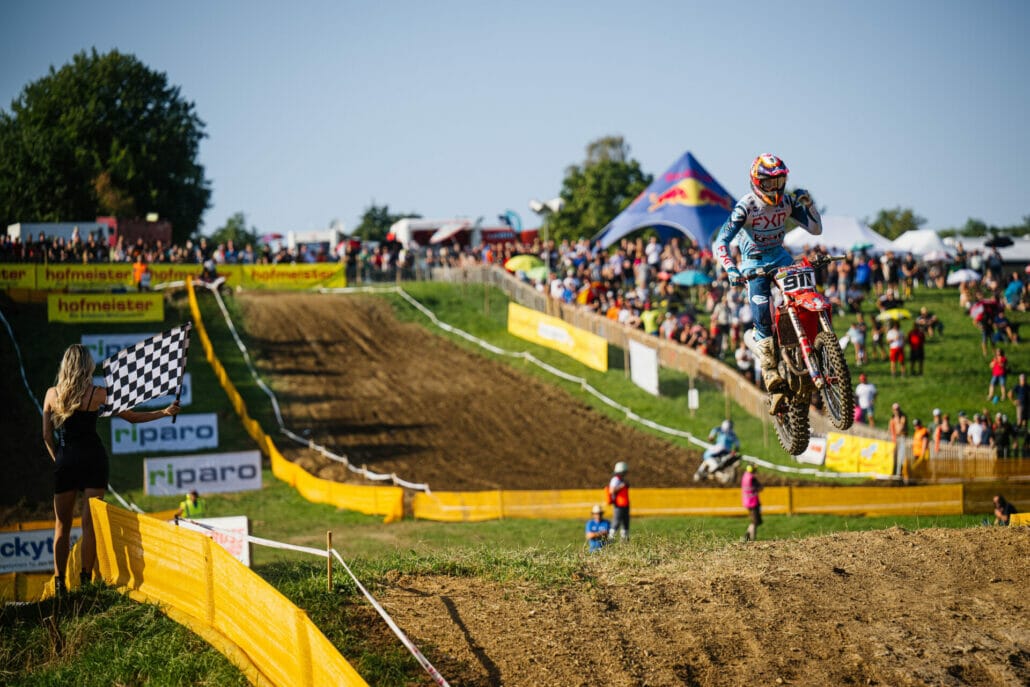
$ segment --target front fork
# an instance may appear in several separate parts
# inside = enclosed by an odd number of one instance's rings
[[[824,380],[817,366],[813,363],[811,358],[812,350],[811,344],[794,308],[787,307],[787,312],[790,319],[791,323],[795,330],[800,347],[804,363],[816,388],[821,389],[824,385]],[[826,314],[820,313],[821,321]]]

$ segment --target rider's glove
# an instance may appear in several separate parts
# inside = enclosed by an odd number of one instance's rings
[[[742,285],[744,281],[742,274],[736,267],[727,267],[726,269],[727,279],[731,285]]]
[[[809,193],[806,189],[798,188],[793,192],[794,200],[794,205],[796,206],[800,205],[806,208],[812,205],[813,201]]]

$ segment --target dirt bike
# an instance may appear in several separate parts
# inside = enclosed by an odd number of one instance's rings
[[[692,478],[695,483],[713,478],[719,483],[724,485],[734,481],[736,477],[736,466],[742,456],[738,451],[732,450],[725,454],[704,459]]]
[[[770,409],[779,442],[790,455],[797,456],[807,449],[810,436],[809,406],[813,393],[819,391],[830,423],[839,430],[846,430],[853,424],[854,404],[850,372],[831,322],[832,305],[816,288],[815,270],[833,260],[841,260],[844,256],[832,256],[810,262],[805,258],[790,266],[765,270],[761,268],[746,279],[771,275],[783,297],[783,302],[775,309],[773,327],[776,344],[779,373],[787,383],[787,390],[769,396]],[[745,337],[750,349],[754,341],[752,329]]]

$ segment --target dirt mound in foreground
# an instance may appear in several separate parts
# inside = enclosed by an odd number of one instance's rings
[[[530,584],[432,576],[399,576],[377,595],[402,629],[425,650],[451,684],[524,686],[755,685],[932,685],[1019,686],[1030,684],[1030,611],[1027,592],[1030,529],[984,528],[961,530],[884,531],[840,534],[805,540],[735,545],[691,559],[642,565],[631,571],[604,563],[609,551],[598,554],[586,573],[594,578],[577,580],[561,591]]]

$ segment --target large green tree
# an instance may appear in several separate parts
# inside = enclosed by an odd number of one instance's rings
[[[353,232],[352,235],[363,240],[383,241],[392,225],[399,220],[407,218],[418,218],[422,216],[414,213],[400,214],[391,214],[387,205],[378,206],[373,202],[363,213],[361,220]]]
[[[152,212],[172,222],[174,239],[180,242],[198,230],[212,191],[197,158],[205,126],[194,111],[194,104],[183,99],[179,87],[170,85],[165,74],[150,69],[133,56],[114,51],[101,55],[95,50],[76,54],[70,63],[27,85],[11,105],[11,112],[0,111],[0,222],[37,221],[74,221],[104,215],[139,217]]]
[[[652,182],[652,176],[642,172],[639,162],[630,157],[630,147],[621,136],[607,136],[591,142],[586,149],[586,158],[581,165],[573,165],[567,168],[560,195],[564,202],[562,211],[543,217],[550,237],[559,240],[593,236],[634,200]]]
[[[237,212],[226,220],[226,224],[214,231],[210,240],[215,245],[232,241],[236,249],[241,249],[248,244],[257,245],[257,230],[254,226],[248,229],[245,214],[241,212]]]
[[[919,229],[927,221],[908,208],[897,207],[893,209],[884,209],[879,211],[875,219],[866,223],[875,231],[890,240],[895,239],[907,231]]]

